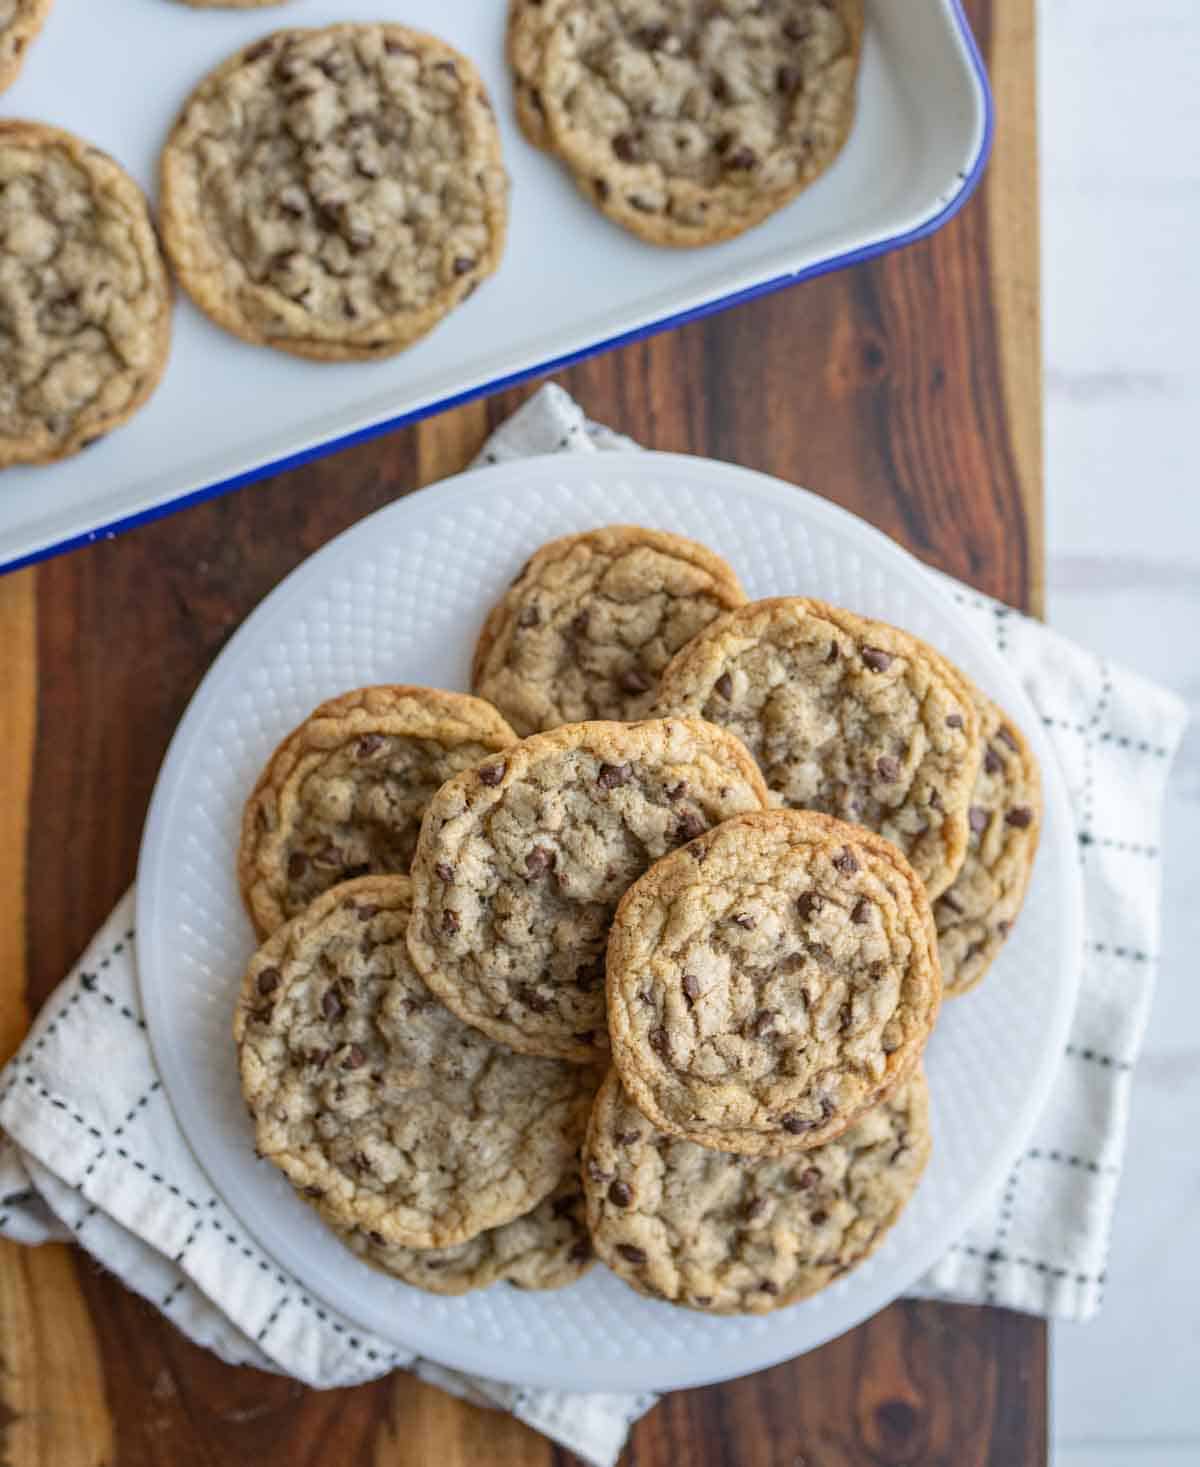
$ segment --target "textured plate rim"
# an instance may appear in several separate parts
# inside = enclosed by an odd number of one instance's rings
[[[137,872],[136,943],[138,979],[150,1043],[166,1095],[190,1149],[216,1191],[255,1238],[269,1230],[255,1221],[256,1209],[228,1197],[217,1181],[203,1137],[185,1118],[204,1109],[204,1099],[192,1091],[178,1062],[168,997],[169,981],[147,981],[151,971],[164,971],[152,949],[158,851],[165,839],[174,802],[187,794],[179,775],[185,765],[187,732],[220,696],[238,663],[241,646],[307,591],[313,582],[332,580],[357,554],[360,543],[376,538],[382,525],[447,513],[456,503],[488,489],[488,480],[509,481],[517,467],[529,488],[570,475],[661,478],[719,473],[733,494],[760,499],[872,551],[918,599],[933,604],[940,618],[957,619],[952,599],[917,559],[863,519],[807,490],[756,471],[706,458],[636,449],[548,456],[470,470],[412,493],[358,522],[304,560],[259,604],[217,656],[180,719],[156,781],[143,834]],[[877,1274],[864,1289],[852,1321],[826,1330],[803,1329],[804,1342],[791,1348],[774,1338],[742,1348],[732,1366],[688,1366],[675,1361],[649,1379],[646,1361],[604,1362],[588,1387],[553,1367],[514,1367],[503,1353],[476,1345],[435,1350],[356,1317],[357,1325],[440,1364],[520,1385],[554,1388],[659,1391],[711,1384],[764,1369],[817,1347],[862,1322],[902,1295],[959,1239],[993,1195],[1026,1144],[1049,1095],[1074,1011],[1082,960],[1083,898],[1078,864],[1066,859],[1060,912],[1057,1004],[1043,1034],[1043,1056],[1034,1081],[970,1194],[938,1227],[929,1228],[881,1288]],[[973,628],[960,622],[959,629],[1002,692],[1001,699],[1021,724],[1042,767],[1048,832],[1068,844],[1075,827],[1061,770],[1037,714],[1016,676]],[[326,1292],[301,1270],[295,1272],[307,1289],[328,1302]],[[333,1307],[352,1318],[343,1300]]]

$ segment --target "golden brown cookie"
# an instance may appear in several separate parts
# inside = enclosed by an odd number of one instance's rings
[[[53,0],[0,0],[0,92],[11,85],[20,71],[29,47],[40,31],[51,8]]]
[[[155,390],[167,363],[171,330],[171,291],[146,201],[136,183],[106,154],[70,133],[34,121],[0,121],[0,466],[46,463],[72,455],[128,420]]]
[[[528,137],[562,157],[587,196],[612,219],[651,243],[691,247],[734,237],[780,209],[823,173],[841,151],[853,122],[863,23],[862,0],[789,0],[768,6],[744,0],[718,6],[690,0],[513,0],[508,49],[516,81],[518,116]]]
[[[341,881],[368,874],[408,874],[424,810],[435,791],[453,775],[515,742],[516,735],[491,705],[470,695],[408,685],[385,685],[355,690],[323,703],[279,745],[260,778],[244,812],[238,863],[239,881],[246,906],[260,938],[267,935],[323,891]]]
[[[904,631],[807,598],[776,598],[750,604],[715,621],[678,654],[663,674],[654,710],[662,715],[703,716],[737,733],[759,760],[775,804],[822,811],[881,833],[901,848],[934,898],[947,888],[961,868],[967,848],[968,809],[981,754],[972,690],[966,679],[938,653]]]
[[[766,1313],[818,1292],[874,1252],[915,1191],[930,1153],[927,1088],[919,1069],[885,1102],[865,1114],[843,1135],[799,1156],[751,1159],[712,1150],[658,1132],[631,1102],[614,1070],[601,1088],[589,1124],[584,1163],[588,1221],[598,1256],[640,1293],[713,1314]]]
[[[935,929],[924,887],[894,845],[867,831],[813,812],[773,811],[736,816],[655,864],[625,893],[613,922],[607,953],[608,1012],[614,1062],[630,1098],[659,1129],[719,1150],[754,1155],[778,1155],[823,1145],[888,1096],[916,1065],[937,1017],[941,991]]]
[[[1040,776],[1035,758],[1016,724],[996,705],[976,691],[984,754],[968,810],[969,840],[965,861],[954,882],[934,905],[945,992],[948,997],[966,993],[980,981],[1003,944],[1021,907],[1036,856],[1042,817]]]
[[[582,1186],[577,1159],[554,1191],[531,1212],[497,1228],[487,1229],[466,1243],[444,1249],[415,1249],[383,1244],[358,1230],[342,1234],[343,1241],[369,1264],[425,1291],[454,1296],[502,1281],[530,1291],[559,1289],[583,1276],[593,1264],[594,1256],[586,1221]]]
[[[413,866],[414,906],[408,941],[414,963],[431,988],[464,1020],[517,1050],[586,1062],[608,1057],[604,985],[604,954],[612,915],[625,891],[656,859],[732,815],[764,806],[765,790],[754,761],[734,737],[700,720],[675,719],[628,724],[597,722],[570,725],[526,739],[444,784],[427,807]]]
[[[507,184],[492,107],[472,62],[435,37],[392,24],[374,23],[279,31],[241,50],[204,80],[185,105],[162,154],[162,225],[167,251],[185,289],[218,324],[250,341],[319,360],[356,360],[392,355],[422,337],[496,269],[503,251],[507,213]]]
[[[329,891],[272,936],[249,963],[234,1021],[243,1093],[254,1121],[258,1149],[333,1226],[373,1234],[384,1245],[451,1248],[529,1212],[558,1185],[580,1144],[599,1074],[584,1067],[514,1053],[458,1020],[432,995],[410,965],[405,940],[412,886],[405,877],[366,877]]]
[[[483,626],[474,656],[472,682],[475,691],[499,707],[521,736],[569,723],[599,719],[631,721],[646,717],[661,673],[675,653],[723,611],[743,605],[747,599],[733,570],[724,560],[696,542],[668,532],[618,525],[562,537],[543,546],[531,557]]]

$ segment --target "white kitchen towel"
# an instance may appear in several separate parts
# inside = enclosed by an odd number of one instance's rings
[[[401,1366],[476,1402],[508,1410],[598,1467],[614,1463],[631,1424],[655,1402],[652,1395],[574,1394],[516,1388],[468,1377],[397,1352],[312,1299],[243,1229],[189,1153],[158,1079],[143,1023],[133,955],[133,893],[128,894],[43,1009],[17,1056],[0,1073],[0,1184],[0,1234],[24,1243],[73,1239],[198,1341],[228,1360],[291,1375],[317,1387],[356,1384]],[[979,625],[1021,678],[1059,756],[1073,804],[1085,884],[1086,945],[1080,1002],[1053,1096],[1033,1138],[994,1204],[923,1283],[923,1293],[969,1302],[992,1302],[1056,1318],[1087,1319],[1101,1303],[1108,1236],[1124,1141],[1131,1079],[1153,988],[1159,927],[1159,846],[1164,788],[1186,716],[1176,697],[1075,647],[1033,620],[947,581],[965,616]],[[487,442],[481,463],[546,453],[631,446],[628,440],[592,423],[560,388],[542,389]]]

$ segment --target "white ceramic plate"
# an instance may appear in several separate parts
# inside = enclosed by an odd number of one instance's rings
[[[985,160],[991,117],[986,81],[957,0],[870,0],[857,120],[846,148],[829,173],[774,219],[739,240],[697,251],[661,249],[635,240],[591,208],[560,167],[525,143],[516,126],[504,54],[505,0],[375,0],[351,14],[397,20],[441,34],[477,62],[496,104],[513,188],[509,244],[499,273],[423,342],[387,362],[333,365],[307,362],[243,343],[214,326],[180,296],[171,362],[159,391],[128,425],[62,465],[6,470],[0,477],[0,567],[11,566],[127,527],[182,503],[225,490],[308,456],[731,301],[889,248],[938,227],[968,196]],[[64,125],[109,151],[155,196],[157,154],[180,106],[199,78],[235,49],[278,27],[319,25],[347,18],[346,0],[298,0],[270,10],[194,9],[176,0],[58,0],[18,79],[3,99],[3,112]]]
[[[476,471],[409,497],[354,527],[303,564],[256,610],[218,658],[179,725],[158,781],[145,831],[138,874],[137,952],[147,1024],[165,1087],[186,1135],[218,1191],[271,1252],[311,1290],[364,1328],[440,1363],[522,1383],[581,1389],[664,1389],[731,1377],[803,1352],[846,1330],[900,1294],[964,1231],[1026,1141],[1065,1043],[1080,955],[1081,901],[1073,834],[1060,775],[1033,708],[995,653],[974,637],[919,563],[865,523],[811,494],[746,470],[683,456],[620,452],[545,458]],[[981,990],[946,1006],[928,1055],[936,1149],[927,1175],[905,1215],[874,1257],[820,1295],[765,1318],[715,1319],[640,1298],[601,1267],[560,1293],[526,1293],[504,1285],[460,1298],[440,1298],[382,1278],[341,1247],[272,1167],[254,1161],[251,1130],[239,1094],[230,1024],[241,972],[254,945],[233,876],[242,803],[273,746],[322,699],[355,686],[390,680],[465,688],[472,644],[484,614],[529,554],[551,536],[613,522],[636,522],[693,535],[729,558],[751,596],[808,593],[905,626],[941,648],[1008,709],[1030,738],[1044,771],[1047,814],[1037,868],[1022,918]]]

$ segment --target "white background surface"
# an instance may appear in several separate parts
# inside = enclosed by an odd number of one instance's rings
[[[1164,846],[1165,912],[1160,978],[1143,1059],[1136,1072],[1128,1163],[1118,1206],[1105,1305],[1096,1322],[1053,1330],[1054,1467],[1196,1467],[1200,1462],[1200,960],[1200,499],[1194,443],[1200,407],[1200,4],[1195,0],[1040,0],[1044,308],[1047,379],[1048,612],[1055,627],[1175,688],[1189,702],[1193,719],[1171,782]]]

